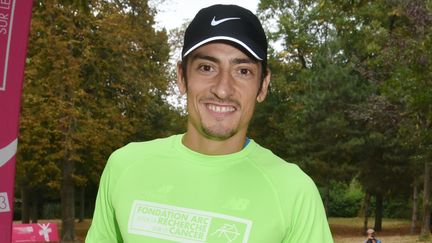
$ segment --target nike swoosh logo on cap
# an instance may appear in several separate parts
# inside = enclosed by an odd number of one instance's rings
[[[211,26],[216,26],[226,21],[241,19],[238,17],[225,18],[218,20],[214,19],[216,18],[215,15],[211,22]]]

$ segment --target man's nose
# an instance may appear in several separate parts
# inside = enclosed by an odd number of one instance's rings
[[[223,71],[216,77],[216,81],[214,85],[211,89],[211,92],[220,99],[224,99],[228,98],[232,96],[234,92],[234,88],[233,85],[234,80],[230,72],[224,71]]]

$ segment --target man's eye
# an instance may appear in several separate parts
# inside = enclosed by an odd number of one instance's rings
[[[247,75],[251,73],[250,70],[246,69],[240,69],[240,74],[243,75]]]
[[[212,71],[212,67],[209,65],[202,65],[198,68],[201,70],[205,72],[209,72]]]

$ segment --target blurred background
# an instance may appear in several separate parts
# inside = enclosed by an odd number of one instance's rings
[[[378,237],[388,242],[413,242],[430,238],[430,191],[432,150],[432,0],[332,0],[259,0],[233,2],[250,9],[262,20],[271,43],[269,61],[272,77],[270,92],[266,101],[258,106],[249,131],[249,136],[284,159],[297,164],[312,177],[319,188],[336,242],[363,242],[366,228],[375,228]],[[179,59],[184,29],[188,22],[200,8],[222,1],[126,0],[34,0],[23,92],[15,187],[15,220],[25,222],[56,220],[60,223],[74,217],[76,224],[63,226],[63,240],[82,242],[92,216],[100,175],[111,152],[131,141],[143,141],[185,132],[186,113],[183,98],[178,96],[175,86],[175,64]]]

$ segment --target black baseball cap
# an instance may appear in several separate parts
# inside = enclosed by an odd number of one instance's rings
[[[201,9],[196,15],[185,31],[184,39],[184,43],[182,51],[182,60],[194,50],[201,46],[210,42],[219,41],[228,42],[240,47],[256,59],[262,61],[266,66],[267,58],[267,49],[268,45],[266,36],[260,21],[251,11],[236,5],[224,5],[218,4]]]

